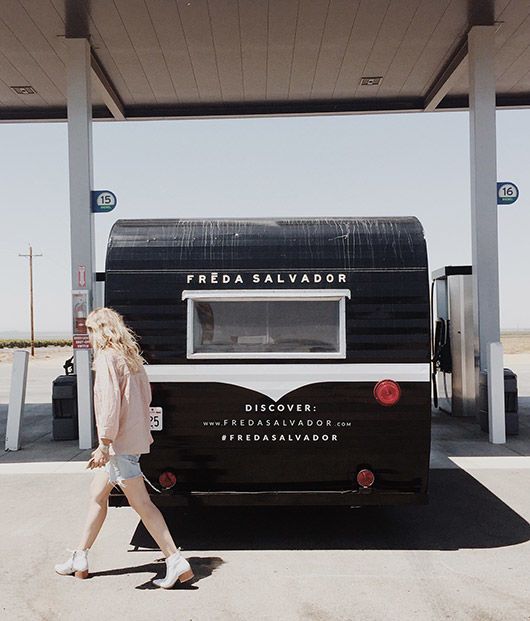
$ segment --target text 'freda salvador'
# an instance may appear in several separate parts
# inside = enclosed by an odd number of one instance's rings
[[[315,283],[346,283],[346,274],[342,273],[335,274],[333,273],[272,273],[232,274],[212,272],[207,274],[187,274],[187,284],[195,283],[198,284],[245,284],[249,282],[256,284],[292,284]]]

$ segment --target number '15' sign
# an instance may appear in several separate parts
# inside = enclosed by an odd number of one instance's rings
[[[105,213],[111,211],[115,208],[117,204],[117,200],[116,195],[112,192],[108,190],[96,190],[91,192],[91,211],[94,213]]]

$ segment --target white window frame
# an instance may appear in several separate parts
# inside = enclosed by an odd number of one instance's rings
[[[297,359],[306,358],[317,359],[332,358],[337,359],[346,357],[346,334],[345,299],[351,297],[351,291],[347,289],[279,289],[257,290],[250,289],[226,290],[183,290],[182,299],[187,301],[187,359]],[[246,301],[261,301],[265,300],[276,301],[280,299],[284,301],[339,301],[339,350],[335,352],[205,352],[193,352],[194,301],[224,301],[242,298]]]

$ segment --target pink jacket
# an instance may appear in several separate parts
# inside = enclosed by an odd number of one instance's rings
[[[152,398],[150,385],[144,368],[135,373],[131,373],[122,354],[111,348],[98,351],[95,358],[94,406],[98,438],[109,438],[112,442],[109,450],[109,454],[138,454],[149,453],[153,438],[150,431],[150,417],[149,406]]]

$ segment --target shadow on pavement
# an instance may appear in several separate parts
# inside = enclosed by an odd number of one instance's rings
[[[108,576],[115,576],[151,572],[155,575],[148,581],[135,588],[143,590],[157,589],[160,588],[153,584],[152,580],[164,577],[165,573],[164,557],[152,562],[133,566],[94,572],[90,573],[90,578],[94,578]],[[177,582],[173,588],[178,589],[194,590],[198,588],[196,585],[200,580],[208,577],[224,563],[223,559],[218,557],[186,557],[190,564],[194,573],[194,578],[184,583]]]
[[[50,402],[43,404],[26,404],[24,407],[24,414],[22,419],[20,440],[22,445],[34,443],[44,437],[49,435],[51,441],[52,423],[52,406]],[[0,404],[0,441],[5,442],[5,433],[6,429],[8,404]]]
[[[0,460],[4,463],[11,463],[22,462],[26,463],[39,462],[72,461],[86,461],[90,455],[90,450],[79,450],[79,440],[69,440],[53,441],[52,436],[52,407],[51,403],[26,404],[22,421],[20,441],[21,449],[17,451],[0,452]],[[4,448],[7,417],[7,404],[0,404],[0,443]]]
[[[402,507],[366,507],[358,509],[327,507],[225,507],[186,509],[174,508],[162,509],[177,544],[192,550],[346,549],[437,550],[456,550],[462,548],[494,548],[519,544],[530,540],[530,525],[502,501],[466,472],[457,468],[431,471],[429,505]],[[157,548],[141,521],[131,539],[131,546]]]

